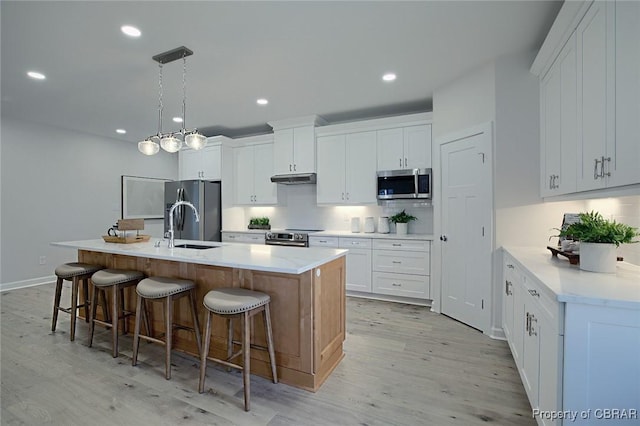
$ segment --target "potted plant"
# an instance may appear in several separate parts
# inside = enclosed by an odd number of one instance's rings
[[[251,218],[248,227],[248,229],[264,229],[268,230],[271,229],[269,217],[255,217]]]
[[[389,217],[389,221],[393,222],[396,226],[396,233],[400,235],[407,234],[408,224],[410,221],[417,220],[415,216],[408,214],[403,209],[403,211],[394,215]]]
[[[593,211],[586,213],[579,213],[580,221],[572,224],[560,231],[559,236],[580,241],[580,269],[595,272],[616,273],[616,249],[620,244],[638,242],[633,239],[640,235],[637,229],[627,225],[604,219],[598,212]]]

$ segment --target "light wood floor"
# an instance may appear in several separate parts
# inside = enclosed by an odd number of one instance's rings
[[[111,358],[108,330],[97,329],[92,349],[86,343],[88,325],[79,320],[75,343],[68,340],[69,316],[61,312],[57,332],[51,334],[50,325],[54,285],[46,285],[1,293],[1,355],[1,425],[12,425],[296,425],[470,425],[490,423],[505,425],[536,425],[506,342],[489,339],[480,333],[444,316],[430,313],[427,308],[349,298],[345,358],[317,393],[312,393],[252,376],[252,411],[246,414],[242,407],[242,384],[240,374],[209,366],[207,376],[207,393],[197,394],[199,361],[186,355],[174,354],[172,380],[164,380],[163,349],[160,345],[142,343],[138,367],[131,367],[131,335],[121,337],[120,358]],[[64,288],[63,301],[70,300],[69,288]]]

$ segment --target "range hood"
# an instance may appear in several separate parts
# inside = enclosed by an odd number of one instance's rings
[[[275,175],[270,178],[272,183],[285,184],[316,184],[316,173],[300,173],[296,174],[287,174]]]

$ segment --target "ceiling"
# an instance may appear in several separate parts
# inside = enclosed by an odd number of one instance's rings
[[[1,83],[2,115],[136,143],[157,131],[158,65],[150,57],[183,45],[195,52],[187,61],[187,128],[197,127],[208,136],[221,134],[232,137],[268,132],[268,121],[318,114],[330,122],[334,122],[431,110],[433,90],[500,55],[539,48],[562,3],[557,1],[381,1],[220,2],[157,1],[103,2],[89,1],[1,1]],[[166,64],[163,71],[164,105],[163,131],[180,128],[169,119],[182,113],[182,60]],[[136,40],[121,34],[120,27],[128,23],[143,31]],[[48,76],[43,82],[29,79],[25,73],[34,69]],[[399,76],[394,83],[382,82],[382,74],[391,71]],[[269,99],[267,107],[255,104],[260,96]],[[128,130],[124,136],[115,133],[117,127]]]

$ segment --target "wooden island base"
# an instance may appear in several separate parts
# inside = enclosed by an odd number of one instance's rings
[[[160,276],[192,280],[196,283],[198,315],[202,331],[205,312],[202,301],[206,293],[213,289],[225,287],[239,287],[263,292],[271,296],[271,314],[278,375],[280,382],[310,391],[316,391],[344,357],[343,344],[345,337],[345,256],[341,257],[298,275],[251,270],[172,261],[83,250],[78,250],[78,261],[101,265],[107,268],[138,270],[149,276]],[[209,356],[224,358],[227,352],[226,333],[227,323],[223,318],[214,316]],[[251,349],[251,373],[267,378],[271,378],[268,354],[264,351]],[[198,352],[193,333],[176,329],[174,336],[174,348],[197,357]],[[177,324],[192,324],[187,297],[175,304],[174,318]],[[266,346],[264,325],[260,315],[252,318],[252,344]],[[161,303],[149,303],[154,333],[158,334],[164,331]],[[127,307],[135,307],[135,289],[127,289]],[[240,324],[238,320],[234,326],[236,339],[240,336]],[[133,319],[129,318],[129,329],[133,331]]]

